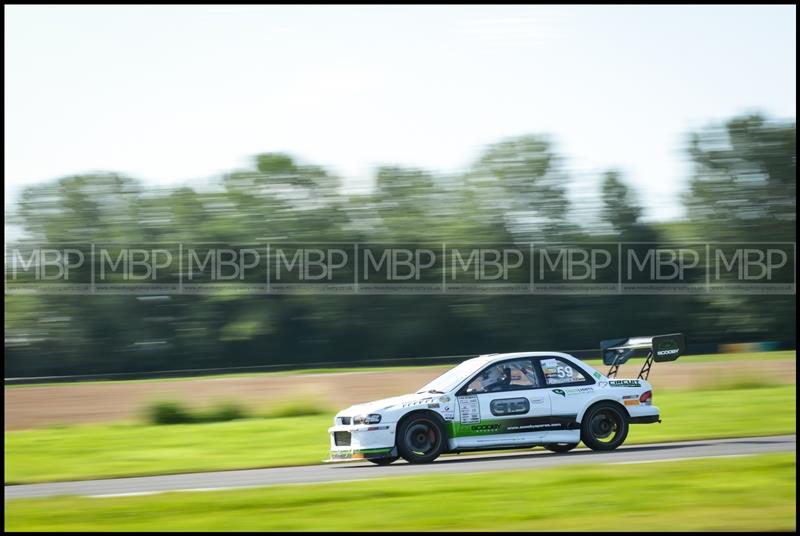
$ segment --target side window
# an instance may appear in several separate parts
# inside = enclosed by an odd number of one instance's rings
[[[585,375],[571,362],[558,358],[547,358],[540,361],[545,380],[548,386],[577,383],[583,383],[587,381]]]
[[[466,394],[474,394],[536,388],[541,386],[530,359],[519,359],[495,364],[488,367],[469,383],[466,389]]]

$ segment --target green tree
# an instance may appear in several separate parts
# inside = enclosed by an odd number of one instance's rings
[[[687,193],[684,197],[694,238],[708,242],[760,243],[774,241],[794,242],[796,237],[796,125],[794,121],[769,120],[759,114],[732,118],[723,125],[714,125],[690,135],[688,151],[693,163],[693,175]],[[774,338],[795,343],[795,296],[743,295],[714,294],[706,297],[706,307],[697,316],[697,324],[708,332],[729,333],[740,339]]]

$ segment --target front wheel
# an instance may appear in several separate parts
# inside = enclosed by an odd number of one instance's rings
[[[581,426],[581,439],[585,445],[594,450],[606,451],[615,449],[623,443],[627,436],[629,428],[627,413],[623,408],[611,403],[602,403],[590,408],[584,416]]]
[[[380,466],[384,466],[389,465],[398,459],[397,455],[396,457],[389,457],[379,458],[367,459],[372,463]]]
[[[578,443],[558,443],[554,444],[543,445],[546,449],[555,453],[564,453],[569,451],[577,447]]]
[[[400,425],[397,434],[397,445],[399,453],[408,463],[429,463],[436,459],[444,450],[445,434],[440,422],[434,417],[424,414],[416,416],[411,416]]]

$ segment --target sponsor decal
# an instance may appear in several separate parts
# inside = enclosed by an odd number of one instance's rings
[[[454,409],[451,405],[447,404],[449,405],[445,405],[439,409],[439,412],[445,420],[453,420],[454,418]]]
[[[604,388],[608,386],[608,382],[604,381],[602,381],[597,383],[600,388]]]
[[[477,425],[470,426],[470,430],[474,432],[483,433],[489,433],[498,431],[501,427],[501,424],[483,424]]]
[[[409,402],[402,404],[402,407],[410,407],[434,403],[434,398],[430,397],[422,399],[418,400]]]
[[[438,408],[441,406],[437,403],[432,403],[434,404],[428,404],[427,408],[431,408],[433,409]]]
[[[353,452],[351,451],[330,451],[330,460],[346,460],[352,458]]]
[[[640,398],[639,397],[638,395],[634,394],[632,395],[626,395],[622,397],[623,400],[636,399]]]
[[[601,378],[602,375],[598,372],[594,372],[593,376],[597,379]]]
[[[530,400],[532,404],[543,404],[544,402],[544,398],[532,398]]]
[[[546,429],[557,428],[561,428],[563,424],[559,423],[544,423],[542,424],[535,424],[516,426],[511,426],[507,428],[507,432],[516,432],[528,430]]]
[[[480,409],[478,397],[474,395],[470,396],[458,397],[460,417],[460,422],[464,424],[475,424],[480,423]]]
[[[674,340],[668,339],[659,343],[658,349],[656,351],[656,356],[666,356],[673,355],[679,353],[679,346]]]
[[[363,459],[366,457],[378,457],[381,455],[390,454],[392,450],[392,447],[388,447],[384,448],[364,449],[333,450],[329,451],[329,459],[332,461],[354,459]]]
[[[444,403],[450,402],[450,400],[451,400],[449,396],[443,396],[439,398],[439,402]]]
[[[493,415],[498,416],[525,414],[529,412],[530,408],[530,404],[526,398],[521,398],[501,399],[497,399],[490,402],[490,410]]]
[[[583,394],[590,393],[594,391],[594,387],[574,387],[576,388],[553,389],[553,393],[565,397],[578,395]]]
[[[628,400],[624,400],[624,405],[627,406],[636,406],[640,405],[640,401],[637,399],[626,399]]]
[[[641,387],[641,382],[638,380],[610,380],[608,384],[612,387]]]

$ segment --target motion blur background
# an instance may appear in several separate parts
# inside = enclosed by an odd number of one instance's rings
[[[17,7],[6,9],[6,240],[51,244],[190,242],[248,243],[263,240],[423,243],[427,241],[528,242],[645,241],[754,242],[795,240],[795,25],[792,7],[343,7],[206,7],[193,8]],[[673,296],[510,295],[504,296],[304,296],[300,295],[136,296],[5,295],[5,377],[342,361],[367,363],[378,358],[470,354],[544,348],[593,349],[602,338],[680,330],[707,352],[718,343],[768,341],[795,347],[795,295],[712,295]]]
[[[5,6],[5,484],[16,484],[313,464],[326,457],[333,413],[350,404],[414,391],[466,355],[511,351],[595,349],[602,339],[681,332],[689,342],[689,354],[657,368],[651,379],[664,423],[633,428],[628,444],[795,433],[796,292],[758,292],[385,294],[236,292],[88,294],[10,292],[10,246],[90,249],[92,244],[214,243],[236,245],[285,241],[398,244],[574,244],[636,242],[659,245],[783,242],[793,258],[796,236],[796,6],[194,6]],[[114,498],[6,499],[7,530],[256,530],[587,529],[576,509],[591,506],[594,526],[625,530],[795,530],[795,458],[789,454],[766,454],[743,459],[554,470],[383,481]],[[159,371],[277,366],[292,371],[165,379]],[[101,380],[123,373],[151,380],[15,385],[72,375]],[[636,376],[638,363],[624,366],[619,377]],[[483,509],[444,508],[456,504],[481,504]],[[450,355],[438,361],[406,359]]]

